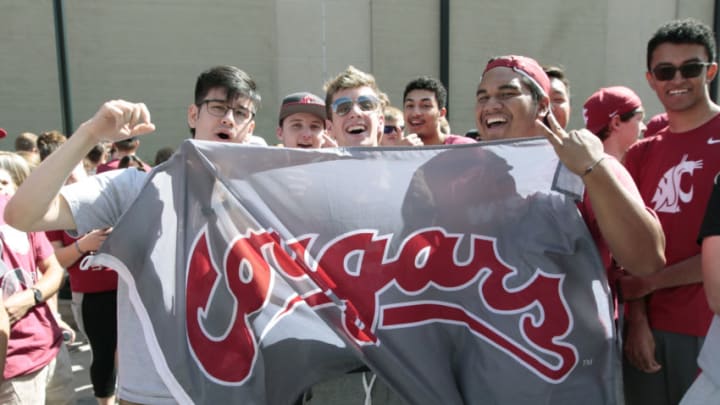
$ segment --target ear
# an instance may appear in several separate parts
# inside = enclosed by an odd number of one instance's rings
[[[197,106],[193,103],[188,107],[187,118],[189,127],[195,129],[198,117],[199,110]]]
[[[610,134],[620,126],[622,122],[620,116],[616,115],[611,118],[611,119],[608,125],[608,128],[611,129]]]
[[[715,79],[718,69],[718,63],[714,62],[709,66],[708,66],[706,74],[706,79],[708,83]]]
[[[276,135],[279,140],[282,141],[283,139],[282,133],[283,133],[282,127],[278,126],[276,129]]]
[[[447,113],[447,109],[444,107],[440,109],[440,117],[445,117]]]
[[[649,86],[654,92],[655,90],[655,81],[654,77],[651,72],[648,71],[644,73]],[[708,70],[709,72],[709,67]]]
[[[333,124],[331,120],[327,119],[325,121],[326,127],[325,129],[326,133],[330,138],[335,139],[336,139],[333,129]]]
[[[248,123],[248,128],[247,133],[251,135],[254,134],[254,130],[256,125],[256,123],[254,119],[252,121]]]

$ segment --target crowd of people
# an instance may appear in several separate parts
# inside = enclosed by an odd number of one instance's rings
[[[586,192],[577,206],[600,252],[614,298],[617,327],[624,337],[623,376],[624,398],[627,404],[695,404],[720,402],[720,376],[717,371],[719,279],[717,189],[709,200],[720,169],[715,143],[720,143],[720,107],[711,100],[708,86],[718,72],[713,30],[693,19],[670,21],[660,27],[648,42],[646,79],[666,110],[646,124],[643,103],[633,89],[609,84],[590,95],[583,104],[584,130],[565,131],[570,115],[570,82],[561,67],[543,66],[528,56],[512,55],[493,57],[485,66],[476,90],[474,130],[465,135],[453,134],[447,118],[447,90],[440,80],[426,75],[407,83],[401,104],[393,106],[372,75],[351,66],[325,84],[325,98],[308,92],[291,93],[281,100],[276,135],[281,148],[313,148],[452,145],[545,136],[567,168],[582,179]],[[15,152],[0,155],[0,203],[4,216],[0,238],[5,269],[0,317],[0,358],[4,371],[0,391],[0,403],[68,403],[68,360],[63,338],[73,339],[73,329],[58,317],[55,297],[67,268],[76,322],[92,349],[91,381],[98,403],[153,404],[176,403],[157,372],[148,365],[149,351],[141,335],[138,315],[130,302],[128,286],[112,269],[84,272],[77,266],[85,256],[97,250],[138,193],[152,167],[137,157],[140,137],[155,130],[148,109],[143,103],[116,100],[107,102],[68,139],[56,132],[18,135]],[[186,112],[192,139],[236,143],[258,143],[254,130],[260,95],[252,77],[234,66],[217,66],[200,73],[195,86],[195,98]],[[13,290],[8,277],[19,269],[28,274],[15,277],[22,286]],[[400,401],[387,386],[377,382],[375,390],[387,390],[388,402]],[[323,397],[306,395],[297,402],[323,403]],[[158,150],[156,165],[171,156],[172,150]],[[21,238],[32,250],[14,250]]]

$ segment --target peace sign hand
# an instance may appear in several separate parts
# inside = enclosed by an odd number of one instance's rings
[[[592,167],[604,157],[604,150],[602,142],[596,135],[586,129],[574,130],[568,133],[559,125],[552,113],[548,113],[547,117],[550,124],[550,129],[540,120],[536,122],[542,133],[552,145],[561,162],[571,171],[576,174],[581,176],[587,173],[588,169]]]

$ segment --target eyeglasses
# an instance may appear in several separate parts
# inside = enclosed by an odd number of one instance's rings
[[[674,79],[677,71],[679,70],[683,78],[687,79],[699,76],[702,72],[704,67],[712,65],[711,63],[703,62],[687,62],[678,67],[670,64],[662,64],[655,67],[652,71],[653,76],[660,81],[668,81]]]
[[[383,133],[386,134],[392,134],[390,133],[397,132],[399,135],[404,130],[404,126],[396,126],[390,125],[386,125],[385,124]]]
[[[225,117],[229,109],[233,111],[233,116],[236,122],[245,122],[250,120],[254,117],[254,113],[246,108],[242,107],[233,108],[226,104],[226,100],[212,99],[207,99],[198,104],[199,107],[206,103],[208,112],[212,115],[218,117]]]
[[[375,111],[379,106],[380,102],[376,97],[369,95],[363,95],[354,100],[347,97],[342,97],[334,101],[331,106],[333,111],[339,116],[346,116],[352,109],[354,104],[357,104],[360,110],[364,112]]]

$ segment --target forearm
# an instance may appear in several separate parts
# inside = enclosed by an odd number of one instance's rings
[[[644,298],[639,300],[629,301],[625,303],[626,313],[626,322],[633,323],[648,324],[647,305]]]
[[[7,223],[15,228],[25,231],[32,231],[50,229],[74,229],[75,225],[71,215],[62,215],[62,211],[68,209],[64,200],[59,196],[59,192],[67,178],[77,165],[97,142],[97,138],[91,134],[85,122],[60,148],[45,159],[31,174],[23,183],[6,206],[4,215]]]
[[[702,276],[705,290],[709,305],[715,314],[720,314],[720,236],[710,236],[703,239],[702,252]]]
[[[652,287],[651,292],[661,289],[675,287],[692,284],[702,283],[701,256],[697,255],[689,258],[666,267],[661,271],[648,277]]]
[[[631,273],[638,275],[652,274],[663,268],[665,261],[664,253],[665,239],[660,225],[656,218],[647,210],[641,200],[632,195],[620,182],[616,177],[609,164],[603,161],[583,178],[596,220],[601,233],[616,261]]]
[[[54,250],[57,259],[59,263],[62,267],[67,268],[71,267],[76,262],[84,256],[84,249],[82,249],[82,244],[80,240],[66,246],[64,246],[60,243],[53,242]],[[80,249],[77,247],[80,246]]]

